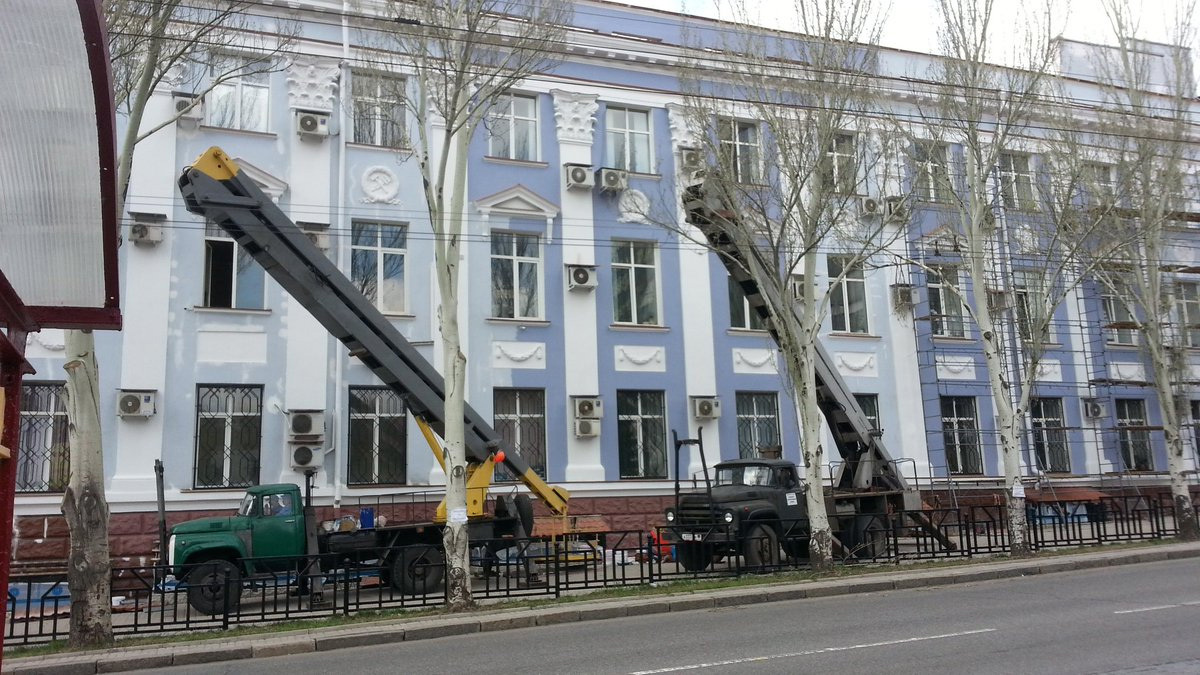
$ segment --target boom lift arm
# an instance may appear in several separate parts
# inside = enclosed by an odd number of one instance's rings
[[[326,256],[310,240],[221,149],[213,146],[182,172],[178,182],[188,210],[219,225],[331,333],[393,390],[402,395],[441,464],[441,447],[429,432],[444,436],[444,379],[435,369]],[[468,404],[465,408],[466,452],[472,475],[467,480],[473,516],[481,510],[494,461],[500,460],[514,475],[556,515],[566,515],[569,495],[564,488],[548,485]]]
[[[909,485],[871,425],[820,341],[815,344],[816,359],[815,368],[817,403],[828,424],[838,451],[843,461],[834,480],[834,488],[844,490],[862,490],[877,488],[909,492]],[[737,214],[700,180],[685,187],[683,202],[688,221],[701,232],[744,293],[750,306],[760,316],[775,342],[779,345],[779,338],[771,319],[765,294],[777,294],[781,291],[776,287],[763,288],[755,281],[756,277],[778,276],[776,266],[766,261],[757,249],[750,248],[750,255],[744,255],[745,246],[737,246],[728,229],[739,227]],[[774,306],[780,307],[789,305],[775,298]]]

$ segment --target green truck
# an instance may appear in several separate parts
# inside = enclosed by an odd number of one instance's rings
[[[199,612],[210,615],[222,613],[238,606],[244,583],[255,580],[291,580],[300,590],[312,576],[337,568],[378,570],[383,580],[399,592],[416,595],[439,591],[443,579],[442,525],[432,522],[398,524],[343,531],[322,531],[311,508],[302,508],[301,489],[295,484],[274,484],[249,487],[234,515],[196,519],[175,525],[168,542],[168,564],[172,573],[187,584],[188,603]],[[497,496],[494,516],[469,522],[471,540],[502,540],[532,530],[532,504],[525,495]],[[315,535],[317,554],[310,555],[309,538]]]

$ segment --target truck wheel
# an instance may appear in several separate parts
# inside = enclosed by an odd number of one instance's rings
[[[759,523],[751,527],[743,541],[743,548],[746,562],[750,567],[773,566],[779,565],[780,560],[780,551],[777,534],[774,529],[767,525]]]
[[[678,562],[686,571],[697,572],[705,570],[713,560],[713,548],[711,544],[692,542],[680,542],[675,545]]]
[[[439,589],[444,575],[444,556],[435,546],[420,545],[402,548],[393,556],[390,568],[390,582],[394,589],[409,595],[424,595]]]
[[[199,613],[212,616],[223,613],[227,609],[232,610],[238,607],[241,594],[240,572],[237,566],[225,559],[216,559],[198,563],[188,572],[186,579],[189,604]]]
[[[871,560],[889,557],[889,543],[888,530],[882,519],[876,516],[858,516],[855,521],[854,537],[852,555],[858,559]]]

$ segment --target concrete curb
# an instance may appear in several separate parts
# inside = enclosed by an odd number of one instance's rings
[[[388,620],[384,622],[203,641],[177,645],[118,648],[57,656],[6,659],[2,672],[26,675],[65,675],[105,673],[296,654],[492,631],[733,606],[961,584],[1031,575],[1049,574],[1104,567],[1200,557],[1200,543],[1185,542],[1161,545],[1147,550],[1085,552],[1041,559],[980,562],[958,567],[917,570],[893,570],[839,579],[667,594],[658,597],[574,602],[566,605],[520,610],[484,610],[469,616]]]

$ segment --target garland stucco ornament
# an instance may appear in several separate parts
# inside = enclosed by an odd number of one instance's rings
[[[619,222],[649,224],[648,214],[650,207],[650,201],[646,195],[637,189],[626,189],[621,194],[618,202]]]

